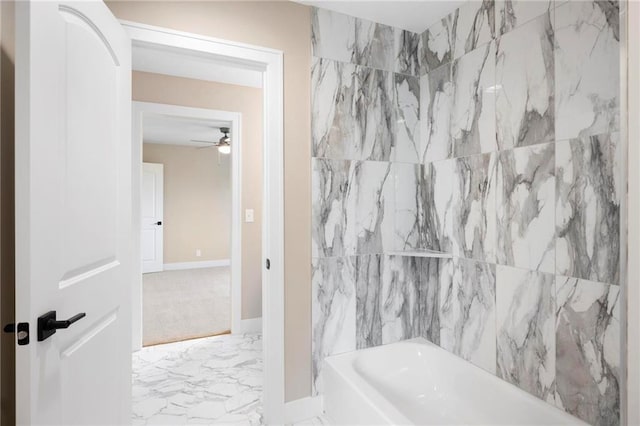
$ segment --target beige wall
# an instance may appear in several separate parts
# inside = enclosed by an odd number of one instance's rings
[[[14,222],[14,67],[14,6],[12,2],[1,1],[0,7],[0,194],[0,324],[14,323],[15,278],[14,271],[15,264],[14,241],[15,237]],[[0,332],[0,414],[0,424],[5,425],[15,424],[15,335]]]
[[[311,300],[310,277],[311,273],[310,186],[310,100],[311,28],[309,7],[286,1],[264,1],[152,2],[142,1],[132,2],[110,1],[107,4],[118,18],[158,26],[277,49],[284,52],[284,91],[285,255],[285,397],[289,401],[310,395],[311,383]]]
[[[262,89],[196,80],[142,72],[134,72],[132,80],[133,100],[237,112],[242,113],[242,211],[247,208],[254,209],[255,222],[251,223],[242,222],[242,319],[261,317],[261,267],[262,263],[261,242],[262,152]]]
[[[219,155],[216,148],[199,149],[195,147],[145,143],[143,149],[143,162],[163,164],[164,174],[164,200],[163,231],[164,263],[188,262],[230,259],[231,199],[230,155]],[[201,250],[201,257],[196,256],[196,249]],[[252,266],[259,269],[259,263]]]

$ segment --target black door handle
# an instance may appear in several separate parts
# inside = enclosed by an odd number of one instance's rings
[[[85,317],[86,313],[79,313],[66,320],[57,320],[56,311],[50,311],[38,318],[38,341],[42,341],[55,334],[57,329],[65,329],[74,323]]]
[[[159,226],[162,225],[162,221],[157,221],[159,222],[154,223]]]

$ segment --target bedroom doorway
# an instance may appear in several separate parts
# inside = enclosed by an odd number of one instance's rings
[[[142,296],[143,333],[142,347],[231,333],[231,328],[231,186],[230,121],[213,120],[157,114],[143,117],[143,154],[141,198]]]

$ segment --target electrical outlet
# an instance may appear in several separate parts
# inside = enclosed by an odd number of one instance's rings
[[[245,222],[252,223],[250,222],[254,222],[254,210],[252,209],[246,209],[245,212]]]
[[[196,257],[201,257],[202,253],[200,249],[196,249]]]

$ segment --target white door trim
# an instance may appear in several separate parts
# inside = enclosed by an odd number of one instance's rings
[[[640,2],[631,1],[620,6],[627,6],[626,23],[621,23],[621,28],[626,28],[627,34],[626,40],[621,36],[621,42],[626,41],[626,63],[622,63],[621,81],[622,85],[621,114],[622,131],[626,128],[628,158],[624,167],[628,171],[627,206],[627,221],[621,221],[627,232],[626,282],[622,283],[621,288],[626,307],[622,312],[623,320],[622,337],[627,346],[626,354],[621,354],[622,358],[623,373],[626,366],[626,371],[621,380],[622,424],[636,425],[640,424],[640,274],[640,149],[640,134],[640,82],[637,77],[640,73],[640,27],[636,26],[640,19]]]
[[[241,275],[242,255],[241,206],[242,170],[241,151],[242,153],[241,113],[209,109],[188,107],[155,103],[140,102],[134,101],[132,105],[132,131],[134,174],[133,172],[134,226],[140,226],[140,198],[142,169],[136,170],[142,163],[142,139],[143,119],[144,115],[170,115],[168,116],[231,122],[231,128],[233,139],[231,146],[231,280],[231,329],[232,333],[241,332],[241,321],[242,279]],[[135,278],[133,292],[133,350],[139,350],[142,346],[142,283],[141,274]],[[136,241],[136,249],[139,250],[140,243]]]
[[[264,389],[263,404],[265,420],[267,424],[282,424],[284,420],[284,189],[283,108],[283,51],[152,26],[126,21],[121,21],[135,45],[140,44],[150,45],[162,49],[182,49],[189,54],[235,64],[242,68],[262,70],[264,76],[263,93],[264,97],[263,136],[264,155],[262,252],[264,257],[270,259],[271,269],[262,268],[262,327],[264,367]],[[140,163],[139,158],[133,157],[134,166]],[[140,178],[135,169],[134,178]]]

